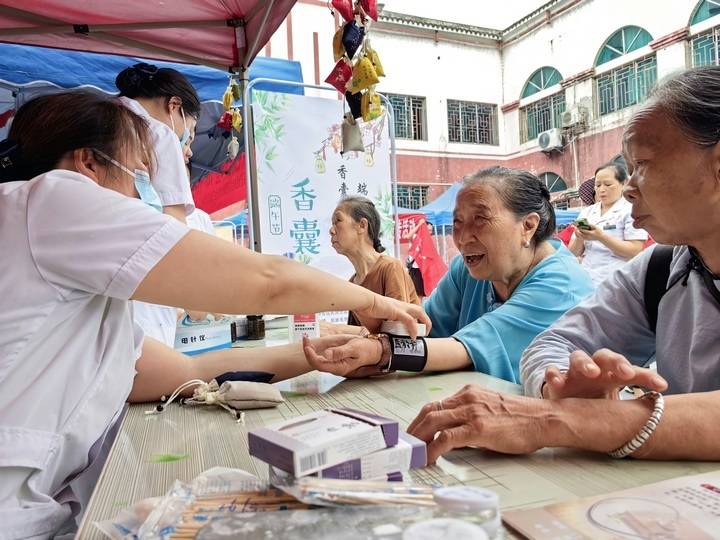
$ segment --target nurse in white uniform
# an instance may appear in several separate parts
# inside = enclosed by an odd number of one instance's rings
[[[616,269],[641,252],[648,235],[645,230],[632,227],[631,205],[622,195],[624,183],[627,178],[626,168],[614,163],[609,163],[598,168],[595,174],[595,183],[596,203],[580,212],[578,219],[585,218],[592,227],[588,230],[576,226],[568,248],[582,260],[582,265],[589,273],[595,286],[604,280]]]
[[[207,379],[231,366],[232,352],[210,356],[202,366],[134,330],[129,299],[224,313],[292,313],[331,310],[359,310],[373,317],[405,320],[413,329],[415,320],[430,323],[419,307],[380,297],[367,290],[282,257],[264,256],[190,229],[177,220],[157,211],[138,198],[154,203],[146,171],[154,170],[146,148],[151,138],[145,122],[113,99],[88,92],[68,92],[36,98],[18,109],[7,140],[0,142],[0,287],[0,533],[3,538],[47,538],[74,531],[94,481],[90,474],[102,457],[100,450],[127,400],[156,399],[180,378],[190,375]],[[235,356],[249,360],[234,369],[282,368],[283,355],[278,354],[261,366],[253,364],[249,355]],[[244,279],[236,279],[240,268]]]
[[[171,68],[161,68],[145,63],[138,63],[119,72],[115,83],[120,93],[120,100],[124,105],[147,121],[150,128],[156,160],[156,169],[153,175],[152,184],[159,197],[163,212],[172,216],[185,223],[195,210],[183,154],[183,150],[193,132],[201,110],[200,100],[193,86],[183,74]],[[134,306],[134,318],[146,334],[172,347],[175,341],[178,312],[176,307],[158,305],[136,302]]]

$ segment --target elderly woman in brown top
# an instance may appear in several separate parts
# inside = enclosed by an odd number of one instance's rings
[[[384,296],[419,305],[420,301],[407,271],[403,264],[398,260],[383,254],[385,250],[380,240],[380,216],[372,201],[363,197],[347,197],[340,202],[333,213],[330,233],[332,245],[336,252],[348,258],[355,270],[355,274],[350,278],[351,282]],[[357,314],[351,310],[347,325],[322,324],[322,335],[341,333],[363,334],[378,332],[382,321]]]

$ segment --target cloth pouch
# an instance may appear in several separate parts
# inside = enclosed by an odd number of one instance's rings
[[[275,386],[265,383],[245,381],[225,381],[220,386],[214,378],[210,383],[205,383],[196,387],[191,398],[185,399],[183,403],[187,405],[217,405],[225,408],[229,407],[236,410],[245,410],[275,407],[284,402],[284,398]]]
[[[338,11],[345,21],[349,21],[353,20],[354,16],[353,4],[353,0],[331,0],[332,7]]]
[[[378,19],[378,13],[377,0],[360,0],[360,5],[365,14],[376,22]]]
[[[357,93],[378,83],[379,79],[373,65],[367,57],[363,57],[356,64],[352,71],[352,80],[349,89],[352,93]]]
[[[385,73],[381,62],[378,54],[373,48],[367,47],[366,55],[372,64],[378,77],[385,76]]]
[[[360,93],[352,94],[350,91],[345,92],[345,97],[351,112],[354,119],[360,118],[362,116],[362,101],[363,97]]]
[[[336,32],[333,38],[333,53],[334,61],[336,62],[341,59],[344,55],[345,51],[342,39],[343,37],[344,28],[342,25]]]
[[[343,29],[342,43],[349,59],[353,58],[358,49],[362,44],[365,33],[365,29],[357,24],[357,22],[353,20],[345,25]]]
[[[362,95],[361,102],[361,114],[364,121],[369,121],[378,118],[382,113],[382,105],[380,97],[374,90],[370,89]],[[359,94],[353,94],[356,96]]]
[[[364,152],[364,146],[362,138],[362,133],[357,123],[350,112],[346,114],[341,125],[341,131],[342,147],[341,154],[352,151]]]
[[[347,89],[347,85],[352,77],[352,68],[344,59],[340,59],[331,72],[324,81],[336,88],[340,92],[344,94]]]

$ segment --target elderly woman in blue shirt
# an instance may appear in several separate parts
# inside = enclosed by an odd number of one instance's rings
[[[471,366],[476,370],[516,383],[520,382],[519,363],[522,353],[534,338],[593,291],[591,280],[572,254],[561,243],[551,239],[555,226],[555,217],[547,187],[530,172],[492,166],[469,176],[457,197],[453,223],[453,239],[461,254],[452,261],[449,270],[424,306],[433,323],[429,337],[408,353],[423,357],[409,360],[400,342],[381,334],[370,339],[346,336],[333,336],[305,342],[305,354],[309,363],[317,369],[347,376],[366,376],[403,367],[415,371],[441,371],[465,369]]]

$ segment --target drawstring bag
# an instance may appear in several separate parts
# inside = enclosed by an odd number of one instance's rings
[[[343,29],[342,43],[349,59],[353,58],[358,49],[362,44],[364,37],[365,29],[357,24],[357,22],[353,20],[345,25]]]
[[[356,64],[352,71],[352,81],[349,88],[352,93],[357,93],[378,83],[379,79],[373,65],[367,57],[363,57]]]
[[[352,151],[363,152],[364,148],[361,131],[358,124],[353,117],[351,113],[346,113],[343,121],[341,125],[341,133],[342,147],[341,154]]]
[[[372,64],[378,77],[385,76],[385,73],[381,62],[378,53],[373,49],[368,46],[367,49],[366,54],[368,58]]]
[[[352,77],[352,69],[345,59],[340,59],[331,72],[324,81],[336,88],[340,92],[344,94],[347,86]]]
[[[239,133],[242,129],[243,120],[242,115],[239,109],[235,108],[232,112],[232,127]]]
[[[345,93],[345,97],[349,107],[352,115],[354,119],[360,118],[363,114],[362,113],[362,104],[361,104],[363,97],[360,93],[353,94],[349,91]]]
[[[336,32],[333,38],[333,53],[334,61],[336,62],[342,58],[345,52],[342,40],[343,37],[344,27],[341,26]]]
[[[361,114],[364,121],[370,121],[379,117],[382,113],[382,105],[380,97],[374,90],[370,89],[362,95],[361,102]]]
[[[275,407],[285,401],[276,387],[271,384],[236,380],[223,382],[220,386],[214,378],[210,383],[197,379],[188,381],[179,386],[172,394],[168,400],[145,412],[149,414],[159,414],[176,399],[178,398],[181,392],[193,386],[197,386],[194,391],[192,397],[183,399],[179,402],[184,405],[213,405],[221,407],[237,418],[238,422],[244,422],[244,410]]]
[[[360,0],[360,6],[365,14],[376,22],[378,19],[378,15],[377,0]]]
[[[338,11],[345,21],[351,21],[354,17],[352,0],[331,0],[332,7]]]

